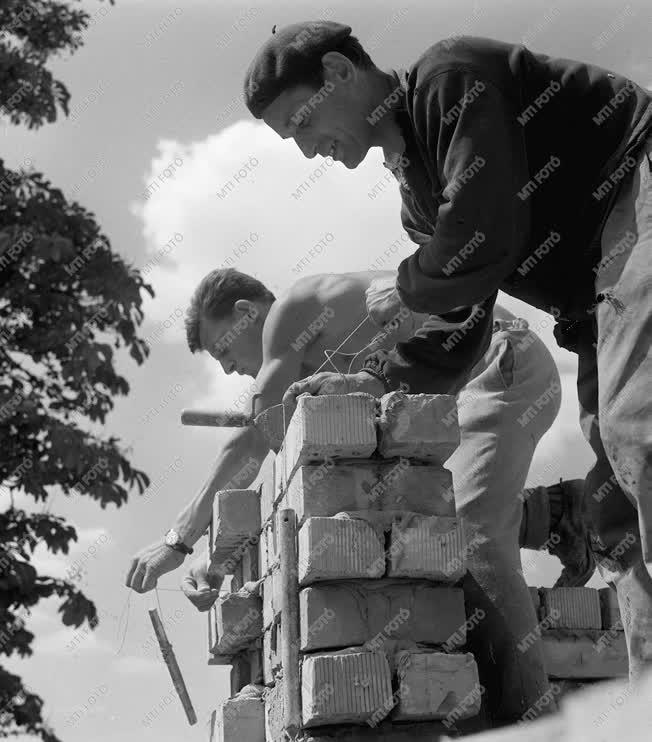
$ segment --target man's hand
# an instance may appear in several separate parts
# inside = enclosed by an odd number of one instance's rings
[[[363,392],[378,397],[383,396],[386,392],[385,387],[380,380],[364,371],[353,374],[341,374],[333,372],[321,372],[292,384],[285,393],[283,399],[283,404],[295,405],[297,397],[305,392],[314,395],[347,394],[354,392]]]
[[[179,567],[185,559],[185,555],[169,547],[162,541],[158,541],[141,550],[132,560],[126,579],[126,585],[139,593],[144,593],[154,588],[159,577]]]
[[[409,317],[409,310],[403,305],[396,288],[396,276],[391,277],[375,279],[371,282],[365,293],[367,311],[373,323],[380,327],[384,327],[389,322],[398,318],[402,308],[406,311]]]
[[[181,583],[181,589],[194,606],[201,612],[208,611],[219,595],[219,588],[211,588],[208,579],[208,572],[207,555],[204,553],[192,562],[187,573],[184,577]]]

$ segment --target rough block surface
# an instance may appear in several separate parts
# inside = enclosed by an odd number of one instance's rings
[[[262,698],[244,692],[224,702],[218,707],[215,722],[215,742],[261,742],[265,742],[265,707]]]
[[[233,654],[243,649],[262,635],[263,624],[262,619],[262,599],[256,595],[248,595],[232,594],[216,602],[216,616],[218,640],[214,647],[214,654]]]
[[[616,592],[609,587],[606,587],[599,590],[599,595],[602,617],[602,629],[617,629],[622,630],[623,626]]]
[[[381,412],[378,424],[379,434],[378,450],[383,457],[404,456],[444,463],[459,445],[460,440],[455,396],[425,394],[411,395],[400,392],[393,392],[382,397],[380,401]]]
[[[233,574],[235,566],[240,562],[244,553],[258,536],[261,530],[260,509],[260,496],[258,491],[252,490],[225,490],[217,493],[214,500],[213,519],[214,542],[210,569],[211,573]]]
[[[279,624],[274,624],[265,631],[263,638],[263,677],[265,685],[273,685],[277,675],[281,669],[282,662],[281,645],[281,633]]]
[[[607,678],[628,677],[628,656],[623,632],[586,631],[580,632],[544,631],[542,635],[545,667],[549,677],[566,679]]]
[[[461,525],[455,518],[445,517],[412,515],[405,524],[393,523],[392,530],[388,576],[393,577],[404,577],[421,578],[450,583],[456,583],[465,573],[465,541]]]
[[[374,452],[377,447],[375,398],[370,395],[354,393],[346,395],[306,396],[298,398],[297,405],[276,462],[277,478],[287,485],[298,466],[316,461],[323,461],[328,458],[367,458]]]
[[[299,596],[300,622],[300,649],[308,651],[366,644],[368,649],[382,649],[386,639],[406,639],[426,644],[444,644],[451,641],[451,646],[459,646],[465,642],[465,611],[463,591],[459,588],[436,586],[423,581],[381,579],[352,581],[343,583],[319,584],[302,589]]]
[[[334,654],[320,654],[307,656],[302,662],[302,716],[304,726],[309,727],[327,724],[354,723],[363,724],[381,709],[386,709],[384,717],[393,706],[390,668],[385,654],[381,652],[351,652]]]
[[[299,526],[309,517],[332,516],[341,511],[374,509],[383,510],[406,510],[427,515],[455,516],[455,507],[451,472],[439,465],[430,465],[402,458],[383,462],[363,461],[356,463],[337,463],[333,461],[298,467],[285,493],[280,493],[279,509],[288,507],[296,510]]]
[[[480,709],[482,693],[475,661],[472,654],[447,654],[439,652],[425,652],[421,650],[397,652],[397,673],[399,681],[398,702],[393,718],[397,720],[412,720],[443,719],[448,717],[451,722],[470,717],[478,713]]]
[[[384,546],[374,529],[365,520],[331,517],[318,517],[308,519],[299,530],[298,541],[298,579],[301,586],[321,580],[364,578],[372,578],[381,577],[385,572]]]
[[[262,584],[262,617],[263,627],[266,628],[272,624],[276,616],[280,615],[281,611],[282,589],[280,566],[276,565],[265,578]]]
[[[558,588],[541,588],[542,610],[542,620],[546,621],[547,628],[590,629],[599,629],[603,626],[598,591],[592,588],[573,588],[562,587]]]

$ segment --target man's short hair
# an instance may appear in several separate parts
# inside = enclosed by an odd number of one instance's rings
[[[305,50],[297,61],[285,65],[281,74],[274,80],[253,80],[254,69],[250,68],[245,81],[245,103],[254,117],[260,119],[268,105],[283,92],[298,86],[305,85],[317,90],[325,84],[322,57],[328,52],[338,52],[347,58],[359,69],[371,69],[376,66],[355,36],[349,35],[336,42],[328,39],[323,43],[310,46],[309,50]]]
[[[186,313],[185,322],[187,341],[190,351],[194,353],[202,349],[200,339],[200,322],[203,317],[215,320],[223,319],[230,315],[237,300],[242,299],[275,302],[275,296],[262,282],[255,278],[232,268],[213,270],[203,278],[193,295]]]

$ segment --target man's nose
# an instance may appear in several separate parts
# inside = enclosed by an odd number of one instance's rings
[[[307,142],[295,137],[295,142],[303,154],[305,158],[311,159],[315,157],[316,153],[316,149],[314,144]]]

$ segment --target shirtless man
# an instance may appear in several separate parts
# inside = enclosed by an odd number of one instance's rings
[[[456,509],[474,535],[474,547],[468,559],[470,579],[466,586],[467,602],[483,609],[487,617],[477,627],[476,655],[484,654],[501,676],[483,684],[488,688],[506,685],[492,704],[498,717],[516,688],[526,708],[547,690],[540,642],[523,653],[516,646],[538,623],[520,567],[519,545],[536,549],[549,544],[565,564],[561,585],[585,584],[594,568],[574,507],[582,488],[572,483],[522,492],[536,444],[555,419],[560,403],[560,380],[553,360],[542,341],[527,328],[527,323],[496,306],[491,344],[458,397],[461,446],[446,463],[453,473]],[[226,372],[256,376],[257,412],[280,403],[289,385],[324,366],[326,351],[338,349],[331,363],[353,380],[380,329],[368,319],[343,343],[367,315],[367,295],[395,284],[395,273],[375,271],[302,277],[278,300],[256,279],[231,269],[211,271],[201,282],[194,294],[185,320],[190,351],[207,350]],[[142,550],[132,561],[126,584],[141,593],[153,589],[158,577],[182,564],[186,551],[208,529],[215,491],[250,486],[269,450],[269,444],[254,427],[236,429],[220,447],[207,483],[181,512],[167,537]],[[410,337],[430,318],[406,311],[391,331],[386,329],[376,348],[389,348]],[[183,588],[197,606],[206,609],[217,597],[195,565]],[[534,401],[546,396],[547,404],[534,408]]]

